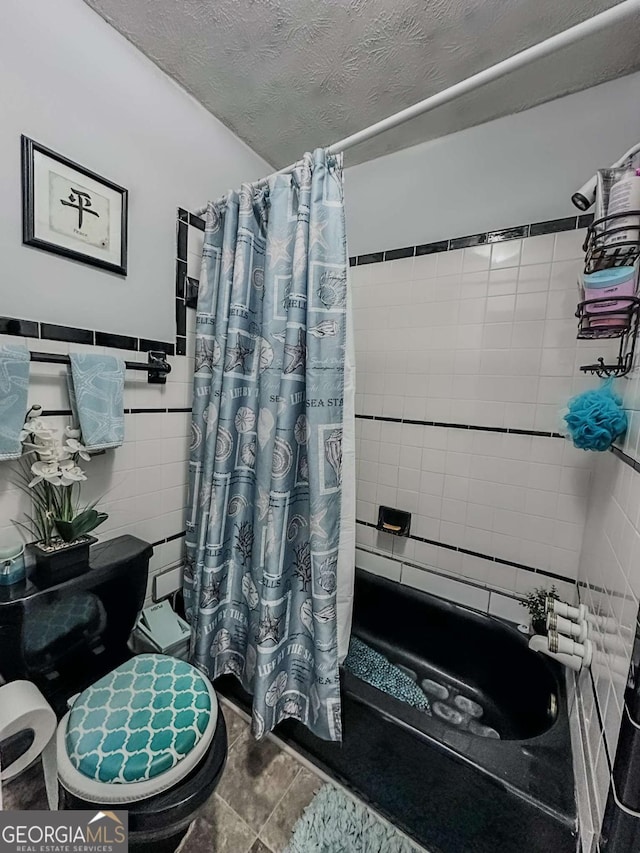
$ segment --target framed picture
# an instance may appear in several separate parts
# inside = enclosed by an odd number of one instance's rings
[[[22,137],[23,243],[123,275],[127,275],[127,190],[35,142],[26,136]]]

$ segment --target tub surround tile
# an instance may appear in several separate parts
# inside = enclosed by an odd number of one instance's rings
[[[427,555],[424,561],[428,563],[436,559],[436,549],[448,552],[453,552],[482,561],[482,564],[491,563],[518,570],[527,575],[530,583],[544,583],[547,578],[559,584],[576,584],[573,575],[567,576],[493,554],[478,551],[450,542],[425,537],[410,533],[409,537],[402,537],[403,542],[421,543],[420,552]],[[356,518],[356,529],[362,536],[361,527],[370,528],[374,533],[365,540],[376,550],[391,552],[396,550],[396,554],[405,553],[413,553],[417,561],[418,545],[410,552],[409,544],[400,545],[395,549],[394,544],[399,538],[378,531],[375,523]],[[413,526],[420,525],[420,530],[424,521],[436,531],[438,527],[437,519],[416,515]],[[451,528],[452,532],[465,530],[462,524],[448,523],[448,527],[440,525],[446,534]],[[517,550],[526,545],[513,537],[505,536],[505,541],[512,541]],[[431,498],[439,507],[444,503],[438,495]],[[483,534],[482,530],[471,528],[473,534]],[[476,571],[469,577],[484,581],[484,577],[476,577]],[[384,571],[393,572],[392,566],[384,567]],[[439,563],[432,566],[437,569],[442,567]],[[531,546],[531,555],[536,557]],[[488,544],[492,544],[488,533]],[[480,568],[481,564],[477,562],[476,566]],[[500,543],[501,539],[497,538],[496,542]],[[375,569],[370,570],[375,573]]]
[[[560,219],[550,220],[532,224],[529,230],[529,235],[532,236],[566,231],[575,229],[577,224],[577,217],[569,217]]]
[[[454,238],[449,241],[449,249],[451,250],[464,248],[483,245],[487,242],[487,233],[483,233],[481,234],[470,235],[464,237]]]
[[[384,259],[384,252],[376,252],[357,256],[357,266],[368,264],[382,262]]]
[[[525,607],[522,602],[511,597],[505,596],[494,592],[490,593],[488,613],[511,622],[515,624],[527,623],[529,618]]]
[[[435,547],[433,569],[448,572],[451,552],[463,566],[455,571],[484,583],[487,561],[506,566],[517,584],[513,571],[533,575],[529,586],[576,580],[593,460],[568,446],[558,428],[558,413],[569,397],[585,386],[572,379],[580,358],[575,339],[575,318],[567,316],[580,266],[579,250],[584,234],[576,229],[577,217],[564,222],[545,224],[536,230],[551,231],[531,237],[526,226],[516,226],[508,239],[487,241],[460,248],[448,240],[448,250],[414,257],[412,267],[396,267],[385,262],[352,271],[358,377],[356,428],[368,455],[360,457],[357,488],[358,521],[373,523],[381,503],[413,512],[412,542]],[[422,454],[413,471],[422,471],[419,480],[388,456],[390,446],[415,448]],[[466,505],[485,505],[489,511],[484,522],[466,523]],[[365,424],[400,428],[400,437],[364,435]],[[358,536],[376,550],[386,551],[360,529]],[[471,446],[455,449],[467,432]],[[437,460],[438,469],[423,466],[430,456]],[[467,454],[468,470],[460,470],[461,454]],[[533,491],[540,497],[533,507],[528,498]],[[487,312],[496,314],[495,322],[487,322]],[[525,592],[513,585],[507,592]],[[388,273],[373,270],[389,266]],[[409,557],[412,545],[403,545]],[[567,518],[568,499],[573,501]]]
[[[486,613],[489,606],[489,591],[434,573],[424,571],[403,563],[401,578],[401,583],[445,599]]]
[[[560,233],[588,227],[593,220],[593,214],[585,214],[578,217],[569,217],[524,225],[513,226],[482,233],[421,244],[414,247],[408,247],[372,252],[349,258],[349,265],[353,266],[388,261],[406,257],[424,255],[470,247],[483,245],[487,243],[496,243],[541,235]]]
[[[415,256],[420,256],[433,254],[449,250],[449,240],[442,240],[444,241],[439,241],[416,246]]]
[[[491,243],[512,240],[528,236],[529,228],[528,224],[494,231],[487,233],[487,242]]]
[[[391,580],[400,581],[401,573],[401,563],[358,548],[356,548],[355,562],[356,568],[361,568],[371,573]]]
[[[384,256],[384,260],[387,261],[408,258],[414,256],[415,252],[415,248],[414,246],[385,251]]]

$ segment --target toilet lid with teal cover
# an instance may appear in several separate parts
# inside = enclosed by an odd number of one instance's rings
[[[142,654],[134,657],[100,679],[80,694],[69,713],[65,737],[66,750],[71,763],[84,776],[97,781],[111,783],[133,783],[153,778],[175,767],[200,741],[211,720],[211,696],[206,682],[198,670],[187,662],[159,654]]]

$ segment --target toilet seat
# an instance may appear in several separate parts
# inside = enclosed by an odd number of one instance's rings
[[[187,662],[159,654],[144,654],[132,658],[82,692],[59,724],[56,736],[57,773],[61,785],[74,796],[87,801],[115,805],[140,801],[171,789],[189,774],[203,758],[212,741],[218,720],[218,702],[212,685],[197,669]]]

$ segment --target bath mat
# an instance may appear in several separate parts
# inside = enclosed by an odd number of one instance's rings
[[[392,696],[417,708],[430,712],[430,704],[423,691],[419,688],[408,674],[390,662],[380,653],[376,651],[356,637],[352,635],[347,657],[344,663],[345,668],[362,680]]]
[[[320,789],[294,826],[293,834],[288,846],[283,853],[420,853],[421,849],[413,844],[393,827],[380,819],[362,803],[354,801],[342,791],[328,784]]]

